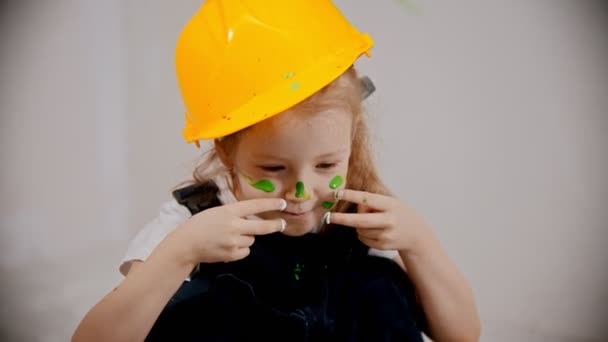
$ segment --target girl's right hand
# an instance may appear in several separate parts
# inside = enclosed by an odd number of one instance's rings
[[[202,262],[208,263],[237,261],[246,257],[250,254],[250,246],[254,243],[256,235],[263,235],[282,231],[286,223],[284,219],[266,220],[250,220],[245,217],[268,211],[283,211],[287,205],[284,199],[274,198],[265,198],[263,199],[253,199],[211,208],[193,215],[190,219],[173,231],[170,236],[181,261],[185,262],[189,265],[196,265]]]

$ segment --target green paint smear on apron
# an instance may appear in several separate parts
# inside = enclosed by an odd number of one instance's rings
[[[293,82],[290,87],[290,90],[293,91],[298,90],[300,86],[299,82]]]
[[[298,280],[300,279],[299,274],[301,271],[300,265],[298,264],[297,263],[294,269],[294,277],[297,281]]]
[[[330,188],[335,190],[336,189],[341,185],[343,184],[343,177],[339,176],[336,176],[330,181],[329,186]]]
[[[257,182],[254,182],[252,178],[248,176],[244,176],[247,180],[249,184],[250,185],[255,188],[259,190],[261,190],[268,193],[275,191],[275,187],[273,183],[269,180],[264,179]]]

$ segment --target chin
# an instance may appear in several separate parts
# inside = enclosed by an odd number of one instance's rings
[[[291,223],[289,221],[285,230],[282,234],[289,236],[295,236],[293,237],[302,236],[308,233],[314,232],[317,230],[318,226],[317,224],[311,223],[306,225],[301,223]]]
[[[289,236],[301,236],[313,232],[317,232],[320,224],[321,218],[318,211],[312,210],[305,214],[299,215],[293,215],[287,212],[281,214],[280,216],[286,220],[287,224],[286,228],[283,234]]]

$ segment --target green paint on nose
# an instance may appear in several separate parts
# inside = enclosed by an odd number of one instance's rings
[[[312,197],[305,191],[304,183],[300,181],[296,183],[296,192],[295,194],[296,198],[302,198],[306,200],[308,200]]]
[[[343,184],[343,177],[339,176],[336,176],[330,181],[329,186],[331,189],[335,189],[339,187],[339,186]]]
[[[296,191],[295,195],[297,198],[301,198],[305,196],[305,193],[304,186],[303,182],[300,181],[296,183]]]

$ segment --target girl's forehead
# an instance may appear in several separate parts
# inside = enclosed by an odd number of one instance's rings
[[[251,127],[252,130],[263,131],[266,133],[271,133],[275,131],[299,129],[306,130],[324,130],[348,126],[352,123],[352,114],[344,110],[333,109],[315,112],[295,111],[288,111],[277,115],[259,123]]]
[[[252,153],[260,151],[264,154],[270,154],[286,156],[295,154],[302,155],[321,155],[336,150],[350,149],[352,122],[352,115],[344,111],[334,111],[310,114],[306,113],[283,113],[253,126],[244,133],[240,140],[239,149],[247,150]]]

